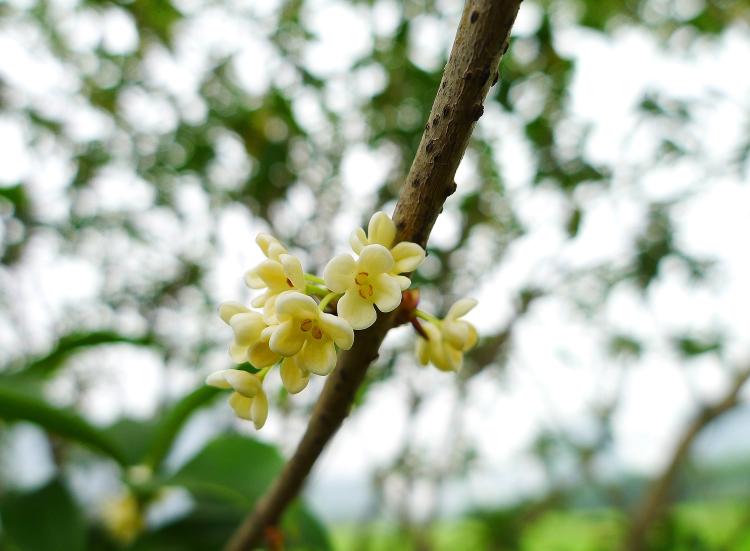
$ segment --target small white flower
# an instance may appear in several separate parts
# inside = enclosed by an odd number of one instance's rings
[[[265,289],[264,293],[253,299],[251,306],[264,309],[264,317],[268,323],[273,323],[275,319],[275,301],[279,294],[292,290],[304,293],[306,287],[303,268],[299,259],[289,254],[286,249],[278,240],[267,234],[259,234],[256,241],[264,253],[268,258],[245,274],[245,283],[252,289]]]
[[[462,367],[464,353],[475,346],[478,338],[477,332],[474,326],[465,320],[459,319],[475,307],[478,302],[474,299],[466,298],[458,301],[450,308],[444,320],[438,325],[422,321],[421,326],[429,338],[429,341],[419,337],[416,344],[416,354],[419,361],[423,366],[430,362],[442,371],[458,371]]]
[[[324,269],[324,278],[327,288],[336,293],[343,293],[337,304],[338,315],[346,320],[356,330],[363,329],[371,326],[376,321],[375,304],[381,312],[391,312],[401,304],[402,292],[409,284],[409,278],[393,274],[394,260],[388,249],[379,243],[363,247],[357,260],[346,254],[338,255],[331,260]],[[402,280],[406,280],[406,286]]]
[[[311,297],[295,292],[288,292],[279,296],[276,305],[276,313],[279,323],[273,330],[269,344],[271,351],[286,357],[298,355],[296,360],[298,368],[320,375],[327,375],[335,367],[336,359],[335,345],[347,351],[352,346],[354,337],[351,326],[342,318],[320,311],[317,304]],[[291,364],[287,363],[287,372],[291,371]]]
[[[268,413],[268,402],[267,397],[262,387],[262,382],[257,376],[245,371],[229,369],[212,373],[206,379],[207,385],[222,389],[233,389],[234,391],[229,399],[229,404],[239,418],[252,421],[256,429],[260,429],[265,424]]]
[[[374,214],[370,219],[367,233],[361,228],[357,228],[350,237],[350,244],[355,253],[360,254],[367,245],[378,244],[388,248],[393,257],[394,263],[391,273],[398,274],[412,272],[421,264],[425,257],[425,252],[423,248],[415,243],[403,241],[393,246],[397,231],[394,223],[388,215],[382,211]]]
[[[266,323],[263,316],[257,312],[252,311],[237,302],[227,302],[220,305],[219,312],[220,316],[232,329],[236,338],[230,346],[230,356],[234,362],[240,364],[249,361],[255,368],[263,368],[274,364],[280,360],[279,355],[272,352],[268,345],[272,330]]]

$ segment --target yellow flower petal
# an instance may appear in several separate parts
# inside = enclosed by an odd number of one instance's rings
[[[300,260],[294,256],[286,254],[282,254],[279,258],[287,278],[286,282],[290,289],[295,289],[304,292],[305,286],[304,272]]]
[[[425,255],[424,249],[416,243],[408,242],[401,242],[390,250],[395,262],[393,273],[404,273],[413,271],[424,261]]]
[[[384,273],[378,275],[375,280],[373,287],[374,292],[372,298],[373,301],[381,312],[389,312],[394,310],[400,305],[402,298],[402,293],[399,280],[389,274]]]
[[[277,261],[280,255],[288,252],[278,239],[266,233],[259,233],[256,238],[256,242],[263,252],[266,257]]]
[[[229,324],[230,320],[235,314],[249,312],[250,310],[240,303],[233,301],[228,301],[220,304],[219,309],[219,314],[221,318],[225,323]]]
[[[326,339],[321,339],[320,341],[308,340],[301,352],[300,362],[305,369],[318,375],[327,375],[334,369],[336,362],[336,354],[334,345],[332,340]]]
[[[390,249],[396,234],[396,228],[394,223],[388,215],[383,212],[376,212],[371,218],[368,227],[367,237],[370,244],[379,244]]]
[[[277,298],[275,307],[277,319],[282,322],[295,318],[300,319],[317,319],[319,312],[318,305],[310,296],[297,292],[287,292],[282,294]]]
[[[364,329],[371,326],[375,322],[377,315],[373,304],[361,297],[356,290],[349,290],[339,300],[337,304],[338,315],[347,321],[354,330]]]
[[[252,420],[252,415],[251,411],[252,409],[253,399],[242,395],[234,391],[229,398],[229,404],[232,408],[236,416],[242,419],[248,420]]]
[[[248,357],[250,363],[255,367],[260,369],[265,367],[272,366],[280,360],[280,355],[274,352],[270,349],[268,341],[261,341],[250,347]]]
[[[446,316],[446,319],[456,319],[462,317],[475,307],[478,303],[477,299],[469,298],[463,298],[454,303],[450,308]]]
[[[336,293],[344,293],[354,282],[356,264],[354,259],[348,253],[336,256],[329,261],[324,270],[323,278],[327,287],[332,291]]]
[[[248,372],[240,370],[231,369],[223,371],[225,380],[231,385],[234,390],[247,397],[254,397],[260,392],[262,392],[262,384],[258,377]]]
[[[429,345],[427,341],[421,337],[417,337],[415,351],[418,361],[421,365],[427,365],[430,359],[429,350]]]
[[[256,271],[257,275],[265,284],[269,289],[277,293],[290,289],[290,287],[287,282],[287,276],[281,263],[275,260],[266,260],[257,266]]]
[[[394,263],[393,257],[388,249],[381,245],[377,244],[369,245],[362,249],[360,256],[357,262],[356,271],[368,273],[371,277],[380,273],[387,273],[392,270]]]
[[[252,419],[257,430],[261,429],[264,425],[267,419],[268,413],[268,400],[266,395],[262,390],[253,400],[251,410]]]
[[[303,335],[296,326],[293,319],[289,319],[276,326],[270,339],[269,346],[271,350],[283,356],[292,356],[298,353],[306,340]]]
[[[353,251],[358,255],[364,247],[369,244],[365,231],[361,228],[357,228],[351,235],[349,241]]]
[[[248,361],[248,353],[249,351],[247,346],[240,346],[235,343],[232,343],[229,348],[229,355],[233,362],[239,364],[244,363]]]
[[[224,375],[225,369],[220,371],[214,372],[208,375],[205,381],[206,384],[213,387],[223,389],[227,389],[231,388],[230,383],[225,379]]]
[[[292,394],[295,394],[301,391],[308,385],[309,379],[309,373],[299,367],[297,360],[297,356],[284,359],[281,366],[280,371],[282,382],[287,391]]]
[[[231,318],[230,323],[235,336],[235,343],[239,346],[249,346],[253,344],[260,338],[260,334],[266,326],[261,315],[256,312],[245,312],[236,314]]]
[[[335,343],[338,347],[344,350],[350,349],[353,344],[354,336],[352,328],[346,320],[340,317],[330,314],[320,313],[319,323],[322,329]]]

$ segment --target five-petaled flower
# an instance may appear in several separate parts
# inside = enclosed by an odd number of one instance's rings
[[[354,338],[352,327],[340,317],[320,311],[316,302],[310,297],[297,292],[288,292],[279,296],[276,302],[276,313],[279,323],[273,330],[269,344],[271,351],[286,357],[297,356],[297,367],[319,375],[327,375],[334,368],[336,361],[336,346],[345,350],[351,348]],[[286,368],[291,372],[291,367]]]
[[[362,250],[369,245],[378,244],[388,249],[394,260],[393,268],[391,273],[398,274],[412,272],[421,264],[425,257],[425,250],[416,243],[404,241],[393,246],[397,231],[395,224],[387,214],[381,211],[374,214],[369,221],[367,233],[361,228],[357,228],[350,237],[350,245],[356,254],[361,254]]]
[[[410,280],[406,277],[392,274],[395,262],[390,252],[384,245],[373,244],[363,247],[357,260],[346,254],[335,256],[324,269],[324,278],[327,288],[336,293],[343,293],[337,304],[338,315],[346,320],[355,330],[364,329],[371,326],[376,319],[375,305],[382,312],[391,312],[401,304],[402,290],[409,286]]]
[[[473,347],[477,341],[477,332],[474,326],[465,320],[459,319],[475,307],[477,303],[476,299],[465,298],[458,301],[451,306],[444,320],[437,325],[429,322],[423,322],[421,325],[429,340],[418,337],[416,347],[416,354],[419,361],[423,366],[430,362],[439,369],[445,371],[458,371],[462,366],[464,353]]]
[[[237,416],[243,419],[252,421],[256,429],[260,429],[265,423],[268,413],[268,401],[260,379],[255,375],[245,371],[234,369],[228,369],[215,372],[209,375],[206,380],[206,384],[222,389],[233,389],[234,391],[229,399],[229,403]]]

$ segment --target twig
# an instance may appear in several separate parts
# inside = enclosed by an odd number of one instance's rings
[[[704,407],[686,428],[678,442],[667,466],[660,476],[649,485],[644,497],[634,511],[624,549],[631,551],[642,551],[647,548],[647,539],[651,528],[661,517],[669,501],[670,493],[678,473],[689,454],[692,444],[705,427],[722,415],[738,405],[740,392],[750,377],[750,366],[736,374],[728,391],[720,400],[709,406]]]
[[[454,175],[466,149],[474,124],[482,116],[484,99],[497,76],[500,57],[507,47],[510,32],[520,5],[520,0],[467,0],[449,59],[415,158],[401,191],[394,215],[399,240],[416,242],[424,246],[447,197],[455,191]],[[380,315],[372,327],[359,333],[351,350],[341,354],[336,369],[329,377],[313,411],[306,431],[296,451],[272,485],[234,534],[227,546],[228,551],[249,550],[262,542],[265,530],[276,525],[287,507],[299,493],[314,463],[347,416],[368,367],[377,357],[379,348],[386,334],[393,324],[395,313]]]

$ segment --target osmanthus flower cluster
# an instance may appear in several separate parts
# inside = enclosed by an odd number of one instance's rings
[[[411,322],[418,334],[417,355],[422,364],[432,363],[443,371],[455,371],[461,367],[463,356],[477,341],[477,332],[472,325],[461,319],[477,302],[470,299],[458,300],[443,321],[416,308],[418,293],[407,290],[411,284],[410,275],[424,260],[425,252],[417,243],[396,242],[396,225],[386,213],[378,212],[372,216],[366,231],[360,228],[351,235],[350,243],[355,256],[348,254],[337,255],[328,262],[321,277],[304,272],[301,261],[290,253],[281,242],[268,234],[259,234],[256,240],[266,259],[245,274],[246,286],[262,292],[251,301],[251,309],[237,302],[224,302],[219,309],[220,318],[231,327],[235,337],[228,352],[238,368],[218,371],[208,376],[205,383],[220,388],[233,390],[228,402],[238,417],[252,421],[258,430],[263,426],[268,416],[268,400],[262,384],[274,366],[279,365],[282,383],[289,393],[298,393],[307,386],[311,375],[327,376],[336,365],[338,351],[351,349],[355,338],[354,331],[368,328],[376,321],[378,311],[386,313],[403,307],[399,319]]]

